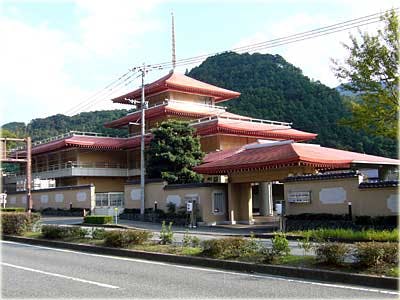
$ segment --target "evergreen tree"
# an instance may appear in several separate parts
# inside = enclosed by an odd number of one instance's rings
[[[190,127],[188,122],[184,122],[175,120],[170,120],[162,123],[159,127],[152,130],[153,138],[150,143],[150,147],[147,151],[147,163],[146,170],[149,178],[161,178],[165,180],[169,183],[197,183],[202,181],[202,177],[191,169],[200,163],[204,155],[200,148],[199,138],[194,136],[194,129]]]

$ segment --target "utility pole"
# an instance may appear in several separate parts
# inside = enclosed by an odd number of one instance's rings
[[[144,159],[145,151],[145,110],[147,107],[145,99],[145,87],[144,83],[145,71],[145,65],[143,62],[143,66],[141,70],[142,84],[141,107],[141,170],[140,174],[141,190],[141,200],[140,213],[144,221],[145,199],[145,157]]]
[[[28,213],[31,213],[33,206],[31,191],[31,183],[32,179],[31,172],[32,167],[31,158],[31,151],[32,147],[31,142],[31,137],[27,137],[26,140],[26,156],[27,154],[26,161],[26,180],[27,204],[27,209]]]

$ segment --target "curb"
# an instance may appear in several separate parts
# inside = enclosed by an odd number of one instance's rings
[[[365,286],[385,289],[398,290],[398,279],[391,277],[383,277],[333,271],[274,265],[259,265],[251,263],[221,260],[208,258],[181,256],[170,254],[146,252],[144,251],[123,249],[62,242],[4,235],[3,240],[50,247],[74,250],[99,254],[118,256],[165,262],[188,265],[229,270],[252,273],[257,273],[296,278],[305,279],[334,283],[340,283]]]

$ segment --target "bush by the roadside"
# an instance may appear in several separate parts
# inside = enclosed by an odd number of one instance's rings
[[[34,227],[40,220],[40,214],[36,213],[14,212],[1,212],[1,227],[3,235],[4,234],[17,235],[21,235],[28,231],[32,231]]]
[[[110,231],[105,231],[104,246],[117,247],[122,248],[127,247],[130,245],[139,245],[144,243],[148,241],[152,237],[152,233],[150,231],[140,230],[114,230]]]
[[[107,231],[101,228],[94,228],[92,231],[92,238],[95,239],[101,240],[105,238],[106,232]]]
[[[273,253],[277,256],[282,256],[287,255],[291,252],[290,251],[289,243],[284,234],[280,233],[280,234],[275,235],[273,239],[272,240],[272,249]]]
[[[25,208],[21,207],[9,207],[5,208],[0,208],[1,212],[25,212]]]
[[[65,227],[67,226],[47,225],[43,225],[42,228],[42,236],[43,238],[52,239],[59,239],[80,238],[84,238],[87,233],[88,232],[84,229],[80,227],[75,226],[71,226]]]
[[[112,223],[113,221],[113,216],[101,215],[93,215],[89,216],[85,216],[84,219],[84,223],[91,224],[105,224]]]
[[[341,243],[333,243],[327,242],[329,243],[322,243],[317,245],[315,251],[317,255],[317,259],[318,261],[332,265],[341,265],[344,261],[345,257],[349,251],[349,249],[348,245]]]
[[[378,266],[382,264],[398,264],[398,252],[399,248],[398,243],[389,243],[371,242],[368,243],[356,243],[355,245],[356,247],[355,256],[360,266],[365,267],[374,267]]]
[[[172,228],[172,222],[170,222],[168,226],[166,226],[165,221],[163,221],[160,233],[160,244],[164,244],[163,245],[167,244],[171,244],[173,241],[173,236],[174,234]]]
[[[224,238],[218,239],[206,240],[202,242],[203,255],[215,258],[227,259],[232,258],[241,258],[248,257],[253,255],[260,254],[260,246],[252,239],[248,240],[241,237],[231,237],[229,238]]]

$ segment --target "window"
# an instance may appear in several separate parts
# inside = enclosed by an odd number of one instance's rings
[[[110,192],[108,193],[96,193],[96,206],[99,207],[122,206],[124,205],[124,193],[122,192]]]
[[[213,198],[212,205],[212,213],[218,215],[224,214],[225,212],[225,195],[223,191],[214,191],[212,195],[212,200]]]

